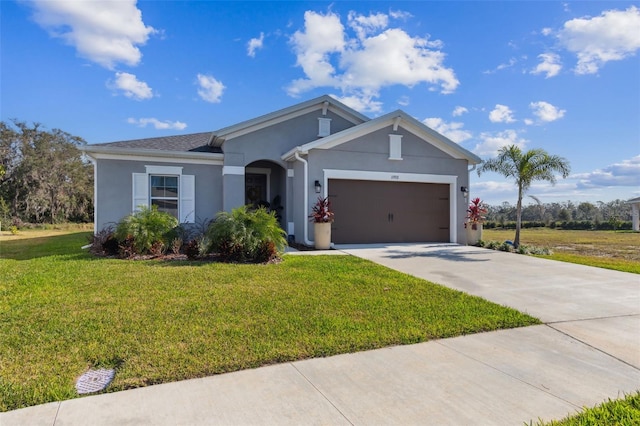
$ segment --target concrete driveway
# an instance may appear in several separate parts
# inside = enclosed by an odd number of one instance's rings
[[[374,245],[338,246],[340,250],[352,255],[370,260],[396,270],[456,289],[535,316],[548,325],[594,347],[605,351],[640,369],[640,275],[520,255],[475,247],[452,244],[400,244],[396,245]]]
[[[520,425],[529,421],[559,419],[578,410],[640,389],[640,276],[457,245],[410,245],[338,247],[345,253],[372,260],[394,269],[473,294],[529,313],[543,320],[544,325],[491,332],[369,351],[281,364],[250,370],[52,403],[0,414],[0,425],[105,425],[120,424],[165,425],[183,424],[260,425],[342,424],[349,425],[401,425],[446,424]]]

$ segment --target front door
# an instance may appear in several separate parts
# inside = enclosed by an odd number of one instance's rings
[[[268,202],[267,197],[267,176],[263,174],[246,173],[245,178],[245,204],[257,207],[260,205]]]

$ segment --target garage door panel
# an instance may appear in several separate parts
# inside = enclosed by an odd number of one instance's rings
[[[437,184],[348,180],[337,180],[329,179],[329,195],[335,215],[335,221],[332,227],[332,239],[334,243],[425,242],[430,241],[445,242],[449,241],[449,184]]]

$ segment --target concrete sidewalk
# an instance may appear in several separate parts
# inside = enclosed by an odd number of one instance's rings
[[[152,424],[156,425],[261,424],[294,425],[305,424],[467,424],[500,425],[561,418],[580,409],[640,389],[640,276],[457,245],[412,245],[339,247],[342,251],[525,311],[546,321],[545,325],[485,333],[363,352],[282,364],[210,377],[58,402],[0,414],[0,425]]]

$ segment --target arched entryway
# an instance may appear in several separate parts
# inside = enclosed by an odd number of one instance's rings
[[[275,212],[281,226],[284,226],[286,218],[284,212],[286,204],[286,171],[283,167],[276,163],[268,160],[259,160],[251,163],[245,167],[245,204],[256,207],[263,206]]]

